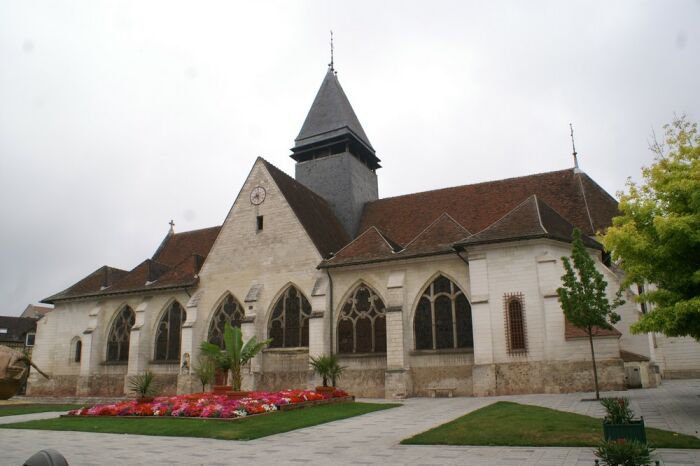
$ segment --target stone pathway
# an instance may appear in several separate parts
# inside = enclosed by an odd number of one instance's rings
[[[592,448],[472,447],[415,446],[398,445],[400,440],[448,421],[498,400],[509,400],[600,417],[603,412],[598,403],[580,401],[591,394],[576,394],[438,399],[415,398],[406,400],[402,407],[374,413],[247,442],[204,439],[88,433],[15,430],[0,430],[0,464],[20,464],[40,448],[55,448],[65,455],[72,466],[87,465],[201,465],[260,464],[286,465],[315,464],[449,465],[540,466],[592,466],[594,457]],[[636,413],[644,415],[647,425],[697,435],[700,430],[700,380],[666,381],[659,389],[635,390],[618,393],[631,398]],[[700,465],[700,450],[665,450],[657,451],[656,457],[666,466]],[[57,413],[40,413],[31,415],[0,418],[1,423],[44,416],[51,417]]]

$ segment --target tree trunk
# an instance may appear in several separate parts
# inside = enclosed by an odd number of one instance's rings
[[[591,351],[592,359],[592,363],[594,379],[596,397],[596,401],[600,399],[596,364],[594,350],[592,331],[589,327],[588,337],[589,335],[589,340]]]

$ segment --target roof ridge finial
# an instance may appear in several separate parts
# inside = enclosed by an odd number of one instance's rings
[[[574,163],[574,167],[577,171],[579,168],[576,149],[575,148],[574,135],[573,126],[571,122],[570,125],[570,132],[572,143]]]
[[[175,224],[174,220],[170,219],[172,220],[169,222],[170,227],[169,234],[174,234],[174,228]]]
[[[337,72],[334,68],[334,49],[333,36],[333,32],[334,31],[330,30],[330,52],[331,60],[329,64],[329,68],[332,73],[337,74]]]

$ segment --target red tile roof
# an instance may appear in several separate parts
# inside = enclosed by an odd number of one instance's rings
[[[326,262],[332,264],[344,264],[360,262],[379,257],[390,257],[396,252],[395,244],[382,235],[375,227],[371,227],[362,233],[354,240],[341,249],[339,252]]]
[[[479,232],[508,213],[525,199],[534,194],[550,206],[564,218],[590,236],[610,226],[612,217],[617,214],[617,201],[583,173],[577,173],[572,169],[558,171],[424,192],[377,200],[366,205],[361,223],[361,232],[373,225],[401,244],[406,244],[412,240],[443,213],[447,213],[458,223],[471,232]]]
[[[480,232],[458,243],[461,246],[490,243],[521,239],[548,238],[571,243],[574,226],[536,196],[532,195],[504,216]],[[602,249],[602,245],[583,234],[581,239],[587,247]]]
[[[203,257],[207,256],[221,228],[220,226],[201,229],[174,234],[169,234],[155,253],[152,258],[153,260],[170,267],[174,267],[193,254],[199,255]]]
[[[584,338],[588,338],[587,333],[582,329],[573,325],[572,323],[565,319],[565,340]],[[598,327],[593,327],[593,334],[594,338],[599,337],[616,337],[620,338],[621,334],[618,330],[614,328],[610,330]]]

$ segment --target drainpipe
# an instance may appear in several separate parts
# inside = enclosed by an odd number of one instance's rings
[[[333,332],[334,328],[333,319],[333,284],[332,277],[328,268],[325,269],[329,282],[329,302],[330,300],[329,309],[330,323],[329,327],[330,349],[330,355],[332,356],[334,352]]]
[[[453,246],[453,248],[456,254],[467,266],[467,268],[469,264],[467,259],[466,259],[460,254],[461,250],[457,246]]]

